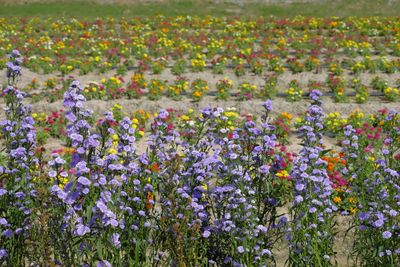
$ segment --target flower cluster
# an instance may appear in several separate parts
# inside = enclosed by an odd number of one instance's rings
[[[332,183],[326,170],[327,163],[321,158],[323,154],[322,141],[322,136],[321,132],[323,129],[322,119],[324,115],[322,108],[316,105],[311,105],[308,109],[305,117],[305,121],[299,129],[303,142],[303,147],[295,161],[290,175],[294,183],[294,197],[290,211],[293,218],[288,232],[289,248],[289,263],[294,266],[305,266],[309,264],[315,266],[328,266],[332,265],[330,260],[334,255],[333,247],[334,235],[333,231],[334,221],[334,212],[338,209],[331,201],[332,187]]]
[[[397,113],[393,111],[385,115],[385,120],[389,122],[393,126],[384,132],[379,126],[375,127],[366,125],[362,128],[354,128],[350,125],[345,127],[344,134],[346,138],[343,142],[343,153],[348,163],[343,173],[350,176],[352,193],[358,198],[357,212],[353,220],[353,225],[356,229],[355,233],[354,248],[354,253],[358,258],[362,264],[365,264],[394,266],[399,264],[399,259],[400,249],[398,244],[400,240],[398,218],[399,197],[400,193],[399,176],[398,170],[399,166],[398,160],[394,159],[399,146],[399,125],[396,121]]]
[[[21,57],[19,51],[13,50],[9,57],[11,61],[7,63],[7,76],[9,84],[3,91],[6,105],[5,111],[6,119],[0,122],[0,126],[5,155],[1,162],[0,171],[1,178],[0,185],[0,262],[5,262],[10,266],[17,265],[21,266],[25,264],[25,260],[24,256],[27,252],[24,239],[29,237],[34,219],[34,213],[32,210],[35,206],[35,200],[37,192],[32,181],[34,177],[34,172],[38,164],[38,160],[35,155],[36,143],[36,131],[34,125],[34,120],[31,115],[31,107],[24,105],[23,101],[26,94],[20,91],[15,87],[18,78],[21,74],[21,67],[20,69]]]

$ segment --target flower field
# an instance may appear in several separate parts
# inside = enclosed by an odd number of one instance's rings
[[[2,91],[0,104],[5,110],[0,116],[0,266],[334,266],[400,266],[400,53],[400,19],[379,17],[361,18],[331,18],[295,17],[291,19],[264,18],[172,17],[157,16],[150,18],[80,20],[63,18],[0,18],[0,68],[5,71],[0,83]]]
[[[398,58],[400,51],[398,30],[400,22],[397,18],[351,18],[344,20],[333,18],[322,19],[312,18],[277,19],[237,20],[226,18],[166,17],[161,16],[148,19],[79,21],[75,19],[1,19],[0,38],[0,67],[5,67],[7,51],[18,46],[24,55],[24,66],[33,72],[47,74],[48,79],[40,83],[34,78],[23,86],[40,91],[32,91],[33,97],[41,99],[44,90],[48,100],[61,99],[67,85],[68,75],[107,74],[108,77],[98,77],[85,89],[91,99],[144,98],[153,99],[165,94],[175,99],[185,95],[198,102],[204,95],[213,95],[217,100],[232,97],[241,99],[270,98],[283,93],[291,101],[299,101],[309,88],[322,89],[337,102],[344,102],[350,95],[358,103],[367,102],[371,96],[378,96],[391,102],[399,98],[399,82],[395,74],[400,66]],[[202,90],[191,84],[195,79],[187,78],[188,74],[196,74],[205,84],[209,81],[204,72],[220,77],[208,86],[210,90]],[[225,75],[239,81],[230,88],[217,89]],[[138,75],[127,78],[126,74],[133,71]],[[137,77],[145,72],[148,77]],[[60,73],[64,79],[57,79]],[[283,75],[285,82],[280,79]]]

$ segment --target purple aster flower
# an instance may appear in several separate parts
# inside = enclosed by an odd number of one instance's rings
[[[13,235],[13,231],[11,229],[7,229],[2,232],[2,236],[8,237],[9,238]]]
[[[311,207],[309,210],[310,213],[314,213],[318,210],[314,207]]]
[[[383,226],[384,222],[383,220],[376,220],[373,224],[374,227],[379,228]]]
[[[120,248],[121,247],[121,243],[119,239],[120,238],[120,234],[116,233],[113,233],[111,239],[111,240],[113,244],[116,248]]]
[[[398,215],[398,212],[392,209],[389,211],[390,216],[395,217]]]
[[[266,100],[262,105],[265,109],[267,111],[272,111],[273,107],[272,107],[273,105],[272,100]]]
[[[205,230],[202,235],[204,238],[208,238],[211,234],[211,232],[207,230]]]
[[[295,185],[295,189],[298,191],[300,191],[304,190],[305,187],[304,184],[299,183]]]
[[[268,229],[268,228],[262,225],[259,225],[258,224],[257,229],[264,233],[266,233]]]
[[[4,218],[0,218],[0,225],[5,226],[9,225],[8,224],[7,220]]]
[[[392,237],[392,233],[389,231],[384,231],[382,235],[384,239],[388,239]]]
[[[3,248],[1,248],[0,251],[0,260],[1,260],[7,257],[8,255],[7,250]]]
[[[111,263],[106,260],[101,260],[103,261],[99,261],[97,265],[97,267],[112,267]]]
[[[90,232],[90,228],[82,224],[78,224],[76,227],[76,234],[79,236],[83,236],[88,233]]]
[[[303,201],[303,197],[300,195],[298,195],[295,197],[295,201],[293,201],[297,204],[302,202]]]
[[[81,176],[78,178],[78,182],[83,185],[88,186],[91,184],[90,180],[83,176]]]

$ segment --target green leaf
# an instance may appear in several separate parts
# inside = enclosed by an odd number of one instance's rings
[[[103,246],[102,241],[101,239],[97,239],[96,243],[96,247],[97,253],[100,259],[103,260]]]
[[[94,204],[93,205],[89,205],[86,210],[86,218],[88,222],[89,222],[92,216],[92,212]]]

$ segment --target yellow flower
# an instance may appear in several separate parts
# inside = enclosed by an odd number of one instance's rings
[[[339,203],[343,200],[338,196],[337,196],[333,198],[333,200],[335,203]]]
[[[114,148],[110,148],[108,152],[110,153],[108,154],[116,154],[117,152]]]
[[[350,213],[353,214],[355,214],[357,210],[356,208],[352,207],[350,209]]]
[[[357,201],[357,199],[353,197],[350,197],[349,200],[350,203],[355,204]]]
[[[190,119],[188,116],[184,115],[182,115],[181,118],[183,121],[189,121]]]
[[[122,105],[121,105],[117,103],[111,108],[114,110],[118,110],[116,109],[121,110],[122,110]]]
[[[280,178],[285,178],[289,177],[289,174],[286,170],[282,170],[280,171],[275,175]]]
[[[200,186],[205,190],[207,190],[208,186],[207,188],[207,184],[204,183]]]
[[[193,94],[194,97],[201,97],[202,96],[202,92],[198,91],[195,91]]]

